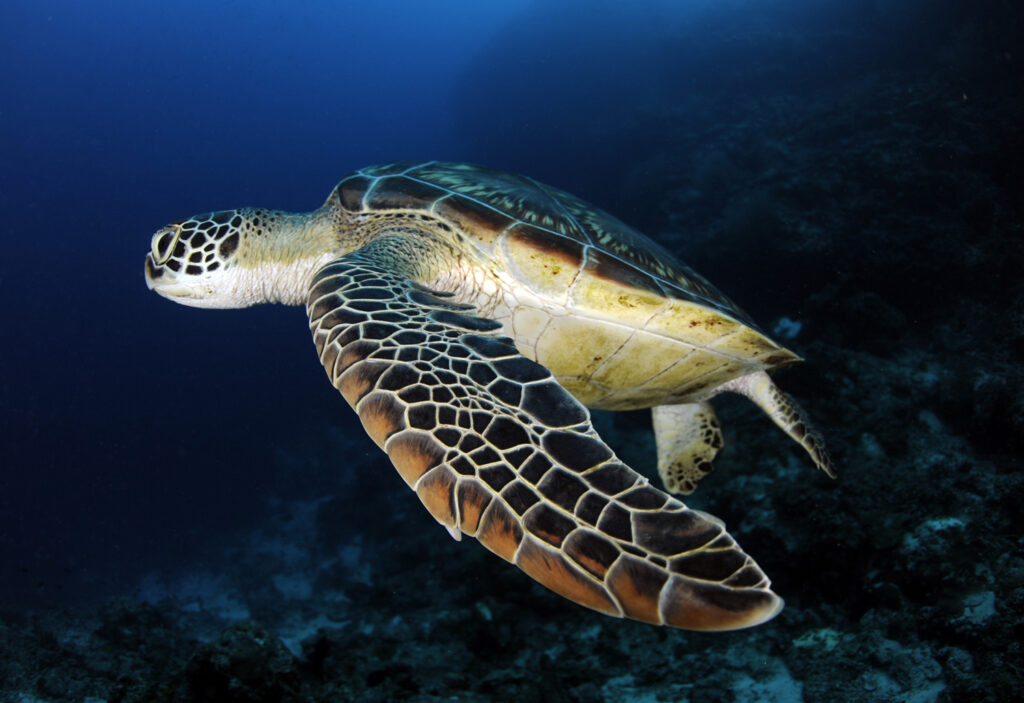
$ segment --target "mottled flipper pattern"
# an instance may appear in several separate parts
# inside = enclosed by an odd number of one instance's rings
[[[331,262],[316,274],[308,298],[308,314],[319,356],[333,384],[357,412],[367,431],[440,524],[478,538],[486,547],[559,594],[603,613],[689,629],[724,630],[756,625],[776,615],[782,604],[762,571],[735,543],[719,520],[688,508],[621,463],[593,430],[587,410],[555,381],[548,370],[520,355],[510,340],[498,334],[498,323],[477,317],[474,310],[406,279],[389,251],[371,246]]]
[[[802,446],[819,468],[832,478],[837,478],[837,472],[826,446],[822,435],[796,401],[777,387],[765,371],[760,371],[729,381],[721,386],[721,390],[743,394],[753,401],[771,418],[774,423]]]
[[[712,461],[723,444],[722,432],[712,406],[706,402],[659,406],[652,407],[652,417],[657,449],[659,474],[666,489],[674,493],[689,494],[694,491],[698,482],[712,470]]]

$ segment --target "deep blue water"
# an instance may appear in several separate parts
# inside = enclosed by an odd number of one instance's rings
[[[105,581],[134,573],[141,562],[160,563],[208,533],[244,522],[257,510],[266,476],[260,457],[274,453],[276,431],[317,423],[324,412],[351,423],[325,387],[299,310],[264,310],[192,316],[146,293],[141,264],[150,233],[166,221],[199,211],[250,203],[303,211],[319,206],[341,175],[355,167],[397,158],[434,157],[488,161],[486,151],[467,143],[453,100],[457,81],[475,55],[526,3],[509,1],[474,8],[458,2],[408,3],[249,2],[156,4],[146,8],[132,2],[5,4],[3,14],[2,196],[5,208],[3,272],[3,422],[2,558],[11,597],[81,588],[79,578]],[[282,401],[290,411],[272,411]]]
[[[203,211],[249,205],[304,211],[318,207],[342,175],[357,167],[398,159],[470,161],[529,175],[591,200],[674,249],[770,329],[781,316],[807,319],[816,339],[800,338],[801,349],[860,349],[898,367],[912,389],[930,372],[950,389],[929,408],[1007,481],[1019,471],[1024,412],[1017,380],[1024,351],[1018,241],[1022,231],[1021,11],[1012,2],[828,0],[536,0],[224,1],[43,3],[8,0],[0,8],[0,601],[12,607],[84,603],[133,591],[148,572],[186,567],[270,520],[275,504],[348,492],[354,465],[394,473],[323,376],[300,307],[206,312],[173,305],[146,290],[142,266],[152,232],[169,221]],[[791,371],[793,393],[822,399],[843,388],[843,400],[820,400],[839,454],[852,461],[870,431],[893,453],[885,438],[918,416],[893,414],[864,429],[849,418],[873,412],[870,381],[819,366],[802,381]],[[892,187],[907,160],[941,176],[917,193],[912,176]],[[699,498],[734,525],[746,519],[733,498]],[[345,457],[325,456],[320,440],[332,427],[350,443]],[[420,506],[389,473],[382,484],[411,516]],[[786,213],[822,213],[818,243]],[[853,174],[838,155],[887,153]],[[943,510],[928,508],[895,521],[906,531]],[[923,357],[898,357],[897,348],[935,354],[938,372]],[[834,579],[827,597],[843,603],[842,578]],[[947,273],[919,255],[933,246]],[[775,548],[781,541],[755,529],[753,539]],[[1019,534],[1020,520],[985,528]],[[922,244],[921,231],[948,225],[947,230]],[[787,211],[778,210],[772,193],[785,192]],[[627,436],[637,422],[623,419],[617,427]],[[766,455],[789,450],[778,441]]]

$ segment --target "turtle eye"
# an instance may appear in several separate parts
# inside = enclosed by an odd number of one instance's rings
[[[152,256],[155,264],[161,265],[167,262],[181,233],[181,228],[180,224],[173,224],[163,228],[153,235],[151,243]]]

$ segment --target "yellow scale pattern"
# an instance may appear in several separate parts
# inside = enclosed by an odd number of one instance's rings
[[[471,206],[469,200],[506,216],[492,221],[506,229],[522,223],[541,228],[549,239],[565,238],[609,253],[657,279],[651,282],[650,290],[662,296],[694,301],[720,311],[756,330],[754,322],[734,303],[700,275],[658,244],[613,216],[564,191],[521,176],[470,164],[442,162],[397,162],[363,169],[342,181],[339,190],[351,179],[364,180],[356,187],[371,190],[385,189],[401,194],[407,194],[409,182],[428,184],[444,189],[444,194],[464,201],[447,207],[448,212]],[[391,206],[436,209],[436,203],[398,197]],[[481,238],[496,237],[500,232],[487,232],[487,222],[483,227],[466,229]]]

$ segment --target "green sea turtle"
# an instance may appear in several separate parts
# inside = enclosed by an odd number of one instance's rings
[[[718,518],[689,508],[619,461],[592,427],[587,407],[615,410],[653,407],[659,471],[667,490],[687,494],[709,469],[723,439],[708,399],[723,390],[745,394],[806,449],[819,467],[835,476],[822,439],[793,401],[777,389],[764,371],[800,360],[767,336],[723,294],[657,244],[605,212],[535,180],[467,164],[404,161],[366,168],[346,175],[319,210],[300,214],[262,209],[240,209],[204,214],[163,227],[153,237],[144,267],[148,286],[166,298],[196,307],[229,308],[268,302],[306,305],[317,353],[331,381],[358,414],[365,429],[431,513],[457,539],[467,533],[541,583],[573,601],[607,614],[688,629],[723,630],[752,626],[773,617],[783,605],[764,573],[737,545]]]

